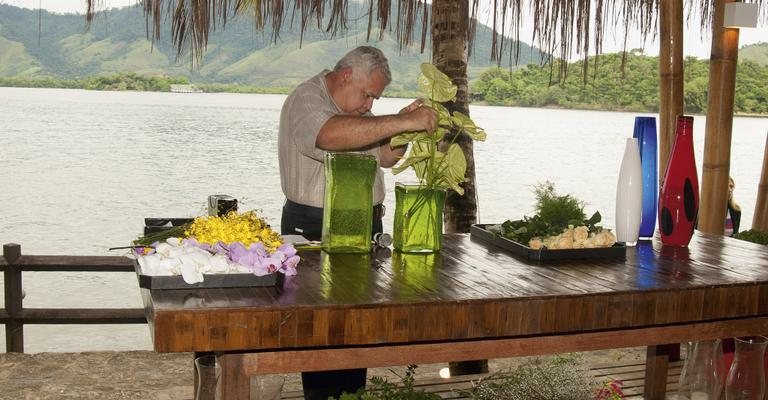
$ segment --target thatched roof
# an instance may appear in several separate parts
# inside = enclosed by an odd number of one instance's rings
[[[604,33],[608,30],[626,35],[632,31],[639,32],[644,40],[650,35],[655,36],[660,2],[669,0],[448,0],[469,2],[470,17],[476,20],[482,5],[491,11],[491,24],[494,30],[491,59],[499,59],[502,53],[513,54],[516,50],[502,39],[506,36],[535,44],[544,51],[562,59],[570,59],[575,54],[586,59],[590,55],[601,53]],[[209,34],[212,30],[225,28],[227,20],[238,14],[252,18],[257,29],[270,24],[276,38],[284,26],[298,27],[303,33],[311,23],[331,33],[346,29],[350,0],[142,0],[142,6],[146,17],[148,33],[155,40],[160,37],[164,18],[170,18],[172,41],[179,55],[188,51],[193,59],[199,59],[207,44]],[[368,32],[392,32],[401,45],[420,43],[423,52],[428,28],[416,33],[413,29],[417,18],[422,19],[423,27],[429,27],[429,4],[424,0],[359,0],[368,6]],[[703,30],[710,24],[714,0],[686,0],[687,16],[699,15]],[[102,0],[87,0],[86,18],[90,22],[98,11]],[[520,37],[521,21],[530,17],[533,22],[532,38]],[[762,22],[768,20],[766,7],[761,7]],[[747,0],[761,5],[765,0]],[[471,46],[473,33],[470,29],[469,40]]]

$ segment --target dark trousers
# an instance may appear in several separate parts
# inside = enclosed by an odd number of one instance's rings
[[[281,234],[285,235],[290,234],[296,234],[301,235],[309,240],[320,241],[322,236],[322,227],[323,209],[321,208],[303,205],[286,199],[282,210],[281,225]],[[372,226],[372,234],[383,232],[382,218],[384,213],[382,205],[374,206]]]
[[[314,372],[301,372],[304,395],[306,400],[326,400],[330,397],[338,398],[343,392],[354,393],[359,389],[365,388],[367,369],[348,369],[344,370],[334,370]],[[322,231],[322,223],[323,209],[304,205],[287,200],[282,209],[281,226],[281,234],[299,234],[310,240],[321,241]],[[372,234],[383,232],[381,212],[374,212]]]

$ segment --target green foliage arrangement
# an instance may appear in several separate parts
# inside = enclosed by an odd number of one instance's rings
[[[570,225],[575,227],[580,226],[586,226],[591,234],[604,230],[601,226],[597,225],[601,220],[600,212],[596,212],[587,220],[584,211],[584,203],[576,198],[568,194],[564,195],[557,194],[553,183],[547,181],[534,187],[534,191],[536,199],[535,210],[535,215],[516,220],[507,220],[501,226],[500,234],[509,239],[522,244],[528,244],[533,237],[541,237],[554,236],[560,234]]]
[[[357,392],[353,394],[344,393],[338,400],[441,400],[440,396],[420,390],[414,389],[416,365],[408,365],[405,374],[401,378],[400,384],[392,383],[381,377],[372,377],[370,380],[371,384],[369,389],[361,389]]]
[[[431,134],[425,131],[413,132],[405,132],[392,138],[390,143],[393,148],[410,143],[409,154],[392,170],[395,175],[409,168],[413,169],[421,185],[428,189],[452,189],[462,196],[464,191],[460,184],[464,182],[467,163],[462,149],[455,141],[458,135],[465,134],[477,141],[483,141],[486,137],[485,131],[477,126],[468,116],[458,111],[451,113],[441,103],[454,100],[458,89],[448,77],[431,64],[425,63],[420,65],[421,72],[418,78],[419,89],[425,95],[424,106],[434,109],[437,114],[438,129]],[[451,139],[445,151],[440,150],[440,142],[447,136]]]
[[[752,229],[740,232],[732,236],[738,239],[764,245],[768,245],[768,232],[764,231],[759,231],[757,230]]]
[[[477,382],[472,389],[462,392],[462,395],[474,400],[584,400],[621,398],[620,384],[616,386],[602,385],[597,382],[590,372],[589,368],[581,356],[568,354],[549,358],[536,358],[526,362],[511,372],[492,375]],[[611,397],[601,389],[605,387],[612,387],[612,394],[616,397]]]

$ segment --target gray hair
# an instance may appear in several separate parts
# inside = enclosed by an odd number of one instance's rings
[[[334,71],[339,71],[346,68],[351,68],[355,77],[361,72],[369,74],[375,70],[381,72],[385,79],[387,86],[391,81],[391,74],[386,56],[377,48],[370,46],[359,46],[349,52],[340,59],[334,68]]]

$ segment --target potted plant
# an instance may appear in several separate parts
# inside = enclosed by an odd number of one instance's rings
[[[438,127],[435,132],[429,133],[425,131],[405,132],[392,138],[391,143],[392,148],[410,143],[409,152],[393,170],[396,175],[409,168],[414,170],[418,182],[414,184],[396,183],[395,192],[396,207],[393,232],[395,249],[404,252],[438,252],[441,246],[443,210],[446,190],[453,190],[462,196],[464,192],[461,183],[465,181],[466,159],[460,147],[455,141],[458,135],[466,134],[476,141],[484,141],[487,134],[466,115],[460,112],[451,112],[440,103],[454,100],[458,89],[448,76],[441,72],[432,64],[424,63],[420,65],[421,72],[417,80],[420,90],[425,96],[424,105],[436,110]],[[446,137],[451,138],[447,142],[441,143]]]

